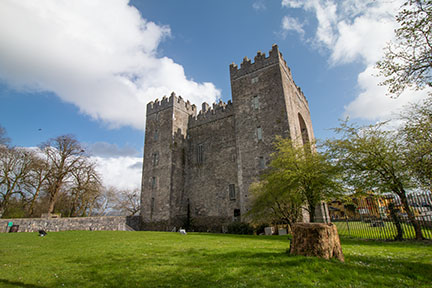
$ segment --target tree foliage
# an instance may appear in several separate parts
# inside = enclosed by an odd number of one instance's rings
[[[387,85],[389,93],[397,97],[407,88],[413,86],[417,89],[422,89],[426,87],[432,87],[432,0],[409,0],[402,6],[400,11],[396,17],[399,27],[395,30],[396,42],[390,42],[385,49],[384,59],[380,61],[376,64],[381,74],[387,78],[380,84]]]
[[[430,97],[419,104],[413,104],[402,114],[403,124],[399,131],[405,146],[404,152],[409,168],[417,182],[425,188],[432,192],[432,97]]]
[[[315,218],[315,208],[321,201],[326,200],[338,194],[342,191],[342,186],[338,179],[339,172],[337,167],[328,160],[325,154],[315,152],[311,145],[295,145],[291,140],[287,139],[277,138],[275,145],[276,152],[272,155],[272,159],[267,170],[261,177],[260,182],[256,183],[252,186],[252,203],[250,214],[257,218],[266,216],[280,219],[289,224],[291,224],[299,220],[301,216],[301,207],[305,208],[309,213],[309,217],[312,222]]]
[[[360,192],[374,191],[383,193],[392,192],[398,195],[411,223],[412,223],[415,229],[417,239],[423,239],[420,227],[415,217],[408,204],[406,189],[414,187],[412,175],[410,171],[409,162],[404,155],[404,144],[397,136],[397,131],[386,131],[382,129],[382,124],[372,125],[364,127],[352,126],[346,121],[334,130],[342,136],[339,139],[329,140],[326,143],[333,160],[341,167],[344,172],[344,180],[351,187]]]

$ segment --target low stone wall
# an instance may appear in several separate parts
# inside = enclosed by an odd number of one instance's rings
[[[190,226],[187,230],[191,232],[201,232],[222,233],[226,233],[226,228],[232,221],[232,217],[214,217],[208,216],[206,217],[194,217],[190,219]],[[149,231],[171,231],[175,228],[177,232],[180,227],[185,228],[185,219],[182,217],[171,218],[171,221],[163,221],[143,222],[141,226],[140,226],[142,230]]]
[[[109,230],[113,231],[117,230],[121,231],[134,230],[140,230],[140,216],[102,216],[100,217],[87,217],[65,218],[28,218],[6,219],[0,219],[0,232],[9,232],[8,224],[11,222],[15,225],[19,225],[18,232],[36,232],[39,230],[44,230],[48,232],[66,231],[73,230],[89,230],[93,231],[102,230]]]

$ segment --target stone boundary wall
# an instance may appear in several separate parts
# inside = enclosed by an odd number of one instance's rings
[[[13,225],[19,225],[18,232],[36,232],[39,230],[44,230],[48,232],[53,232],[75,230],[82,230],[99,231],[103,230],[120,231],[127,231],[140,230],[140,216],[102,216],[98,217],[87,217],[65,218],[26,218],[4,219],[0,219],[0,233],[9,232],[8,223],[13,221]]]

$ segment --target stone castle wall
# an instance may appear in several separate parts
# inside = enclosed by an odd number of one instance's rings
[[[236,155],[235,126],[232,104],[219,103],[214,105],[213,108],[206,111],[201,111],[197,118],[190,121],[188,132],[186,163],[186,193],[189,199],[190,214],[192,218],[201,219],[199,226],[210,225],[215,222],[221,222],[232,221],[234,209],[239,209]],[[235,193],[234,197],[230,197],[230,185],[234,186]],[[199,153],[201,153],[201,159],[199,159]]]
[[[117,231],[140,230],[140,225],[141,216],[102,216],[100,217],[87,217],[65,218],[27,218],[5,219],[0,219],[0,232],[8,232],[8,223],[11,222],[15,225],[19,225],[19,228],[18,232],[36,232],[39,230],[44,230],[48,232],[53,232],[75,230],[86,230],[95,231],[104,230]]]
[[[264,53],[258,52],[253,62],[245,57],[239,68],[235,63],[230,65],[232,101],[215,103],[211,107],[206,103],[202,103],[202,109],[198,112],[197,108],[174,94],[160,101],[150,102],[147,107],[146,133],[145,140],[142,189],[142,214],[144,230],[170,230],[174,227],[184,226],[186,222],[190,222],[195,230],[221,232],[222,228],[233,221],[247,221],[246,213],[249,207],[249,188],[267,166],[274,151],[273,144],[276,136],[293,139],[299,143],[313,142],[314,138],[307,100],[298,86],[294,83],[291,72],[275,44],[267,57]],[[158,163],[154,165],[152,158],[155,152],[159,154]],[[157,186],[151,183],[156,177]],[[159,137],[155,139],[156,130]]]

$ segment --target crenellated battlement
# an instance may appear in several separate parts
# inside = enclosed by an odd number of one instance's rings
[[[153,114],[166,109],[174,107],[178,108],[188,113],[189,114],[195,115],[197,110],[196,105],[192,104],[188,101],[185,102],[181,96],[177,96],[174,92],[172,92],[169,98],[165,96],[163,96],[162,100],[157,99],[154,101],[149,102],[147,105],[147,110],[146,114],[149,115]]]
[[[248,57],[244,57],[239,69],[236,63],[230,64],[230,71],[231,79],[233,80],[245,75],[251,73],[268,66],[279,63],[279,62],[283,63],[290,75],[290,70],[282,56],[282,54],[279,50],[277,45],[275,43],[269,52],[269,56],[267,58],[264,52],[258,51],[253,63]]]
[[[196,116],[191,115],[189,118],[188,128],[192,128],[198,126],[220,119],[230,116],[232,116],[234,111],[232,102],[230,100],[226,103],[222,101],[217,102],[219,103],[213,103],[211,107],[205,101],[202,105],[202,108]]]

